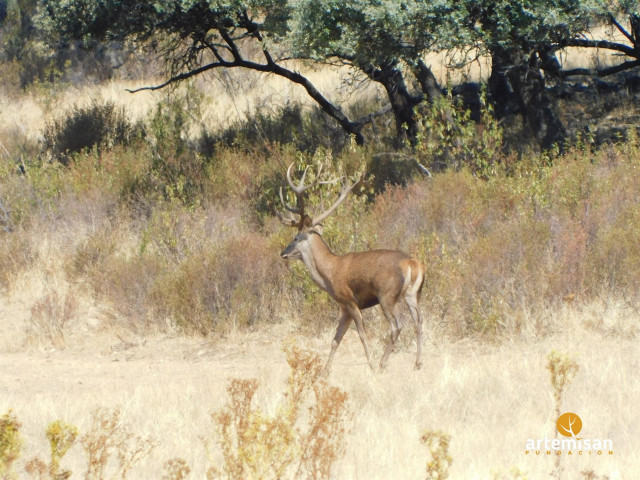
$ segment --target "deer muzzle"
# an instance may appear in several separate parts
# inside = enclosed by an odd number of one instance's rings
[[[296,242],[292,242],[282,251],[280,255],[283,259],[288,259],[286,260],[300,258],[299,252],[298,251],[296,247]]]

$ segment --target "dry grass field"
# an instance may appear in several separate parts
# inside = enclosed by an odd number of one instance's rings
[[[636,405],[640,387],[637,339],[629,336],[638,315],[614,302],[577,309],[569,307],[550,313],[558,329],[544,338],[521,338],[489,344],[471,339],[455,342],[443,340],[434,332],[434,323],[428,321],[425,366],[420,372],[412,370],[413,347],[394,353],[387,371],[372,373],[367,366],[355,331],[348,333],[338,353],[330,382],[348,393],[353,419],[346,441],[346,455],[335,465],[333,477],[359,479],[424,478],[428,454],[419,439],[426,430],[440,430],[451,435],[450,454],[453,460],[450,472],[452,479],[516,478],[545,479],[554,469],[555,458],[524,453],[527,439],[555,436],[554,402],[545,359],[551,349],[568,353],[576,359],[580,370],[567,390],[561,409],[578,413],[584,421],[583,435],[593,438],[611,438],[615,454],[563,456],[563,478],[582,478],[580,472],[592,470],[602,478],[633,479],[640,474],[637,458],[640,418]],[[151,454],[134,471],[133,478],[160,478],[159,468],[168,458],[183,457],[192,468],[192,478],[202,478],[209,463],[202,439],[212,437],[211,413],[227,401],[225,388],[230,378],[258,378],[257,403],[268,411],[276,410],[288,370],[282,350],[283,341],[291,338],[300,346],[326,356],[332,332],[328,329],[316,338],[295,334],[295,325],[282,325],[208,341],[162,335],[139,338],[125,332],[103,331],[90,325],[86,317],[77,319],[67,349],[25,346],[20,336],[27,314],[19,304],[2,303],[2,325],[13,325],[15,332],[4,337],[0,360],[0,411],[12,408],[23,425],[25,444],[23,459],[49,455],[43,428],[58,418],[86,430],[96,407],[122,408],[124,420],[137,435],[148,436],[159,442]],[[64,458],[64,465],[79,475],[86,467],[78,444]],[[381,345],[376,343],[375,354],[381,355]]]

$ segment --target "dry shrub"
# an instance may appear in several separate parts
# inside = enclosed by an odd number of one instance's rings
[[[282,302],[283,286],[279,280],[278,272],[283,270],[282,263],[263,236],[253,233],[240,233],[233,238],[219,245],[214,244],[200,252],[190,256],[173,272],[168,273],[155,284],[152,296],[154,310],[158,315],[170,318],[184,331],[206,334],[219,328],[228,328],[223,325],[228,322],[240,327],[252,325],[260,319],[271,320],[280,312]]]
[[[32,305],[27,330],[27,337],[33,342],[37,343],[41,340],[44,339],[57,347],[62,347],[66,344],[65,337],[65,330],[69,323],[75,315],[78,308],[78,302],[75,292],[68,290],[62,293],[56,290],[49,289]]]
[[[348,233],[372,238],[374,246],[400,248],[422,260],[426,268],[424,308],[429,315],[441,320],[454,335],[479,333],[492,336],[523,331],[550,332],[544,312],[561,304],[567,299],[585,301],[595,298],[620,297],[636,306],[640,300],[640,243],[638,239],[640,224],[639,202],[640,182],[637,172],[640,155],[632,146],[624,145],[585,155],[584,151],[571,151],[551,164],[540,157],[532,157],[507,172],[499,172],[486,180],[480,180],[466,171],[441,173],[403,188],[391,188],[377,197],[372,210],[360,222],[363,228]]]
[[[441,431],[427,431],[420,439],[428,448],[431,458],[427,463],[426,467],[427,473],[426,480],[443,480],[449,477],[449,469],[452,463],[452,458],[449,453],[450,435],[446,434]]]
[[[629,205],[626,210],[620,213],[613,223],[600,229],[593,243],[595,244],[588,259],[586,268],[590,269],[594,274],[595,285],[591,284],[591,293],[596,294],[604,287],[609,289],[629,300],[637,300],[640,293],[640,212],[637,205]]]
[[[565,353],[561,353],[554,350],[548,354],[546,367],[550,373],[550,378],[555,404],[555,418],[559,420],[562,402],[565,390],[572,381],[579,369],[579,365],[576,360]],[[554,469],[551,476],[559,479],[562,478],[562,456],[558,455],[555,462]],[[558,438],[558,430],[556,429],[554,438]],[[573,427],[570,424],[570,432]]]
[[[174,458],[169,460],[164,464],[163,468],[164,474],[163,472],[162,480],[183,480],[187,477],[191,470],[184,459],[180,458]]]
[[[33,478],[39,480],[49,480],[49,469],[46,463],[42,460],[40,458],[34,457],[25,464],[25,470],[28,475]]]
[[[550,374],[550,381],[554,392],[555,408],[556,418],[560,416],[561,405],[565,389],[572,381],[579,369],[579,365],[576,360],[565,353],[561,353],[554,350],[548,354],[546,369],[548,369]]]
[[[60,470],[61,460],[67,452],[75,443],[78,436],[78,431],[76,427],[58,420],[50,424],[45,432],[50,445],[51,459],[49,466],[39,458],[32,458],[25,466],[25,470],[31,477],[43,480],[47,479],[56,480],[66,479],[70,477],[72,473],[70,470]]]
[[[144,438],[133,434],[128,427],[123,423],[120,409],[109,410],[102,408],[93,412],[93,422],[89,430],[81,438],[81,443],[87,457],[87,470],[85,474],[85,480],[102,480],[106,478],[117,478],[126,479],[131,469],[145,457],[149,455],[155,447],[155,442],[149,438]]]
[[[288,345],[285,351],[291,371],[287,383],[284,400],[275,414],[270,416],[252,403],[258,387],[257,380],[232,380],[227,389],[230,399],[226,406],[212,415],[218,436],[217,441],[222,451],[223,461],[222,469],[213,466],[208,472],[208,478],[259,478],[263,479],[300,478],[329,478],[333,464],[344,452],[344,439],[351,416],[347,403],[347,394],[339,389],[328,385],[320,376],[322,367],[318,355]]]
[[[38,254],[34,247],[34,239],[30,236],[29,232],[21,229],[8,233],[0,232],[0,290],[9,291],[13,280],[22,272],[28,269],[34,262],[38,258]]]
[[[86,238],[78,244],[70,259],[65,265],[65,269],[68,276],[73,280],[79,280],[84,274],[89,274],[95,269],[99,269],[105,260],[116,252],[116,239],[105,230],[100,229],[97,233]]]
[[[13,469],[13,464],[19,457],[23,442],[20,432],[21,424],[15,416],[13,412],[10,410],[0,417],[0,477],[4,480],[9,480],[17,478]]]
[[[592,469],[586,469],[581,472],[580,472],[583,479],[586,480],[610,480],[609,476],[604,474],[602,475],[596,474],[594,470]]]
[[[98,296],[113,305],[116,310],[129,319],[131,327],[136,328],[144,327],[150,311],[149,295],[156,281],[156,277],[163,273],[165,264],[161,258],[147,254],[127,256],[121,254],[107,257],[93,269],[88,277],[88,281]]]
[[[516,466],[512,466],[507,470],[502,468],[498,469],[492,470],[492,480],[528,480],[527,473]]]

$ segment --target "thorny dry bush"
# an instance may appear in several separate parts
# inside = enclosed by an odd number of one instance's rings
[[[549,370],[551,385],[554,391],[555,409],[556,418],[560,417],[562,401],[565,389],[572,381],[579,369],[579,365],[575,359],[571,358],[568,354],[559,352],[552,350],[547,357],[548,362],[545,368]],[[562,478],[562,455],[557,455],[553,471],[551,473],[551,478]],[[557,429],[555,433],[555,438],[559,438]]]
[[[25,469],[30,476],[39,480],[60,480],[69,478],[72,474],[71,470],[61,469],[61,463],[62,459],[70,448],[74,445],[78,436],[78,429],[74,426],[58,420],[51,423],[46,430],[46,435],[50,445],[51,460],[49,466],[40,458],[36,457],[27,462]]]
[[[80,436],[76,427],[59,420],[52,422],[45,432],[49,441],[51,458],[49,464],[37,456],[26,462],[25,471],[30,477],[39,480],[63,480],[72,476],[72,471],[61,467],[62,459],[79,438],[87,460],[87,469],[84,474],[84,480],[126,479],[132,469],[155,448],[155,442],[149,438],[143,438],[132,433],[127,425],[123,423],[120,409],[111,410],[104,408],[99,408],[93,412],[93,421],[90,428],[85,434]],[[168,462],[168,479],[182,479],[188,472],[188,467]],[[0,437],[11,431],[0,424]],[[9,459],[15,459],[21,444],[17,444],[18,450]],[[4,456],[0,451],[0,467]],[[1,478],[12,478],[10,475]],[[180,472],[186,472],[182,477]]]
[[[453,460],[449,453],[449,447],[451,436],[441,431],[428,431],[421,437],[421,441],[427,446],[432,460],[427,460],[426,469],[427,473],[426,480],[443,480],[449,477],[449,469]]]
[[[223,408],[212,414],[214,428],[217,435],[215,441],[222,455],[222,465],[211,467],[207,473],[207,478],[245,479],[249,478],[270,479],[305,478],[317,480],[329,478],[334,464],[344,454],[346,437],[352,413],[347,403],[347,394],[338,388],[331,386],[321,377],[322,365],[316,354],[288,345],[284,349],[291,371],[287,380],[283,400],[274,414],[269,414],[253,403],[258,386],[257,380],[233,379],[228,386],[229,401]],[[73,472],[61,466],[63,457],[78,439],[86,458],[87,467],[82,478],[86,480],[126,479],[143,458],[149,455],[157,444],[154,440],[135,435],[123,421],[120,409],[99,408],[93,412],[93,422],[85,433],[80,435],[77,428],[57,420],[48,426],[46,434],[50,447],[50,459],[48,463],[36,456],[26,463],[25,470],[30,477],[39,480],[58,480],[70,478]],[[20,424],[11,411],[0,418],[0,479],[15,479],[13,464],[20,455],[22,444]],[[175,457],[164,462],[162,479],[167,480],[184,480],[192,470],[183,458]],[[205,438],[205,447],[213,458],[213,442]]]
[[[8,412],[0,417],[0,479],[5,480],[10,480],[16,478],[13,468],[13,464],[19,457],[23,441],[19,432],[21,424],[10,409]]]
[[[43,339],[45,339],[57,347],[62,347],[66,344],[65,337],[65,331],[67,326],[77,311],[78,305],[77,299],[72,292],[59,293],[58,291],[51,289],[46,292],[35,302],[31,308],[31,314],[29,323],[27,327],[27,336],[30,341],[36,343]]]
[[[344,452],[345,438],[352,415],[347,404],[347,394],[338,388],[330,386],[321,376],[321,361],[317,355],[289,345],[284,349],[291,372],[288,378],[284,401],[272,416],[252,403],[259,384],[255,379],[244,380],[233,379],[227,389],[230,398],[226,406],[211,415],[218,435],[217,441],[223,457],[222,468],[213,467],[208,470],[208,479],[221,478],[237,479],[242,478],[276,479],[287,478],[303,478],[318,479],[329,478],[333,464]]]
[[[118,477],[124,480],[133,466],[150,453],[155,447],[155,442],[149,438],[144,438],[133,434],[130,430],[122,421],[120,410],[97,409],[93,415],[93,422],[89,431],[81,437],[81,443],[87,457],[88,462],[85,480],[101,480]]]

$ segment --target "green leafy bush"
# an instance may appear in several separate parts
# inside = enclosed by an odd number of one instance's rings
[[[116,145],[128,145],[137,137],[141,135],[140,126],[131,123],[124,109],[118,107],[112,102],[100,103],[95,100],[89,105],[84,107],[76,105],[62,117],[47,122],[43,131],[43,147],[56,159],[64,164],[68,164],[71,158],[71,154],[95,147],[100,149],[112,147]]]

